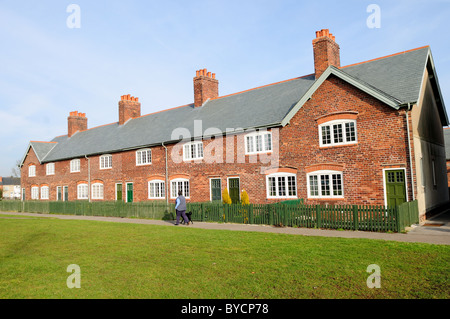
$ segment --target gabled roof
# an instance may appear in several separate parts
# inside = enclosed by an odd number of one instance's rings
[[[317,80],[313,74],[209,100],[201,107],[196,108],[191,104],[143,116],[130,120],[124,125],[114,123],[78,132],[70,138],[66,135],[55,138],[50,145],[39,142],[30,143],[42,163],[114,152],[175,142],[185,138],[204,137],[222,132],[237,132],[252,128],[258,128],[284,126],[329,76],[335,75],[378,99],[394,109],[398,109],[408,103],[417,103],[426,68],[433,74],[440,113],[443,124],[448,126],[448,119],[440,92],[429,47],[423,47],[381,58],[339,68],[329,67]],[[210,128],[217,129],[211,132]]]
[[[25,159],[30,149],[31,148],[32,148],[36,155],[40,163],[44,163],[43,162],[45,158],[49,153],[57,144],[56,142],[49,142],[31,141],[28,146],[26,151],[21,161],[20,167],[21,166],[22,166]]]

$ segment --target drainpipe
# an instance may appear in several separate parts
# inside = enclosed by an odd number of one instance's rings
[[[406,117],[407,132],[408,140],[408,146],[410,166],[410,171],[412,190],[412,199],[414,202],[415,198],[415,188],[413,176],[412,156],[410,141],[409,119],[408,113],[411,109],[411,106],[409,102],[408,105],[405,115]]]
[[[90,168],[90,158],[87,157],[87,155],[85,155],[86,160],[87,158],[88,164],[88,201],[91,202],[91,185]]]
[[[165,190],[166,204],[168,208],[169,203],[168,186],[168,167],[167,152],[167,148],[164,144],[164,142],[162,142],[162,146],[164,147],[165,151]]]

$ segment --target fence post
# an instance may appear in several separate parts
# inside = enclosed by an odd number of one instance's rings
[[[321,226],[321,210],[320,205],[316,205],[316,226],[317,228],[321,228],[322,224]]]
[[[253,204],[249,204],[248,207],[248,222],[249,224],[253,224]]]
[[[400,211],[399,206],[395,206],[395,210],[394,211],[395,213],[396,227],[397,232],[400,232],[401,231],[401,227],[400,218],[401,214]]]
[[[358,218],[358,207],[357,205],[353,205],[353,228],[355,231],[359,229]]]

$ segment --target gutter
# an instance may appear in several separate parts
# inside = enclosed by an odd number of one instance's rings
[[[162,146],[164,147],[165,151],[165,190],[166,204],[168,208],[169,202],[168,183],[168,169],[167,152],[167,148],[164,144],[164,142],[162,142]]]
[[[91,184],[90,163],[90,158],[87,157],[87,155],[85,155],[86,160],[87,158],[88,164],[88,201],[91,202]]]
[[[408,113],[411,109],[411,105],[412,104],[408,103],[407,108],[405,113],[407,129],[408,143],[409,158],[410,170],[411,186],[412,192],[412,199],[414,202],[415,198],[415,188],[413,176],[412,156],[410,141],[410,137],[409,122],[409,118]]]

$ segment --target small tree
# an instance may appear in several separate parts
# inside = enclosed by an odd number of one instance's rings
[[[241,196],[241,204],[244,205],[248,205],[250,204],[249,199],[249,197],[246,191],[244,190],[243,189]]]
[[[232,202],[231,197],[230,197],[228,192],[227,189],[224,189],[222,193],[222,200],[224,204],[231,204]]]

